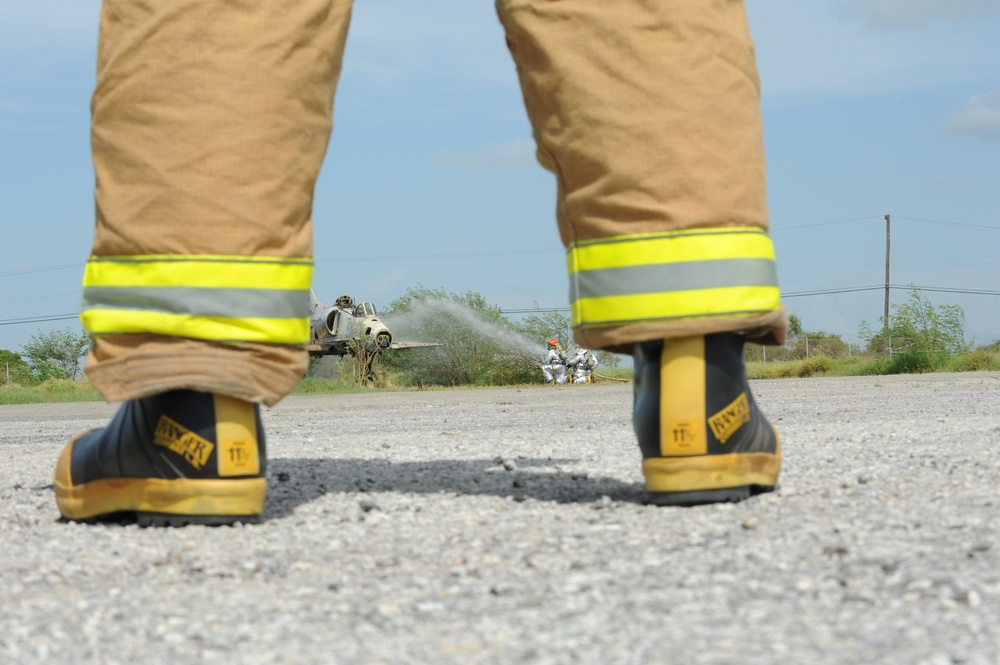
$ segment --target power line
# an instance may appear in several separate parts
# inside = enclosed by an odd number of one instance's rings
[[[524,309],[511,309],[501,310],[501,313],[508,314],[540,313],[567,312],[571,311],[571,308],[565,307],[567,308],[560,308]]]
[[[802,297],[846,293],[861,292],[885,289],[885,284],[874,285],[782,292],[782,298]],[[995,295],[1000,296],[1000,290],[912,285],[890,284],[889,288],[893,290],[909,290],[913,288],[919,291],[982,295]],[[48,316],[17,319],[0,320],[0,325],[6,325],[68,319],[78,317],[78,314],[61,314]],[[500,312],[507,314],[563,312],[571,310],[567,307],[553,307],[549,308],[522,308],[504,309]]]
[[[332,258],[315,258],[314,263],[379,261],[394,260],[431,260],[477,258],[561,253],[565,250],[558,248],[541,249],[532,248],[483,252],[465,252],[379,256],[343,256]],[[882,214],[865,216],[788,226],[781,225],[772,228],[770,232],[809,228],[883,218]],[[962,222],[947,221],[896,215],[896,219],[903,219],[920,222],[983,230],[1000,231],[1000,227]],[[85,267],[83,263],[75,263],[53,266],[48,266],[3,272],[0,272],[0,277],[14,276],[61,270],[73,268],[77,269]]]
[[[0,325],[11,325],[48,322],[75,319],[79,318],[79,314],[59,314],[61,315],[56,315],[16,319],[0,320]]]
[[[42,267],[11,271],[0,273],[0,277],[14,276],[19,275],[60,270],[72,268],[83,268],[84,264],[79,263],[56,266]]]
[[[394,261],[411,260],[438,260],[480,258],[533,255],[562,253],[564,249],[558,248],[541,249],[534,248],[481,252],[468,252],[374,256],[341,256],[333,258],[316,258],[313,263]],[[809,228],[876,219],[881,219],[880,215],[867,216],[788,226],[772,227],[771,232]],[[80,269],[86,264],[76,263],[53,266],[48,266],[4,272],[0,272],[0,277],[14,276],[62,270],[71,268]],[[1000,231],[1000,227],[902,216],[895,216],[900,219],[974,229]]]
[[[0,304],[4,304],[45,299],[69,295],[78,295],[80,292],[78,288],[77,290],[69,292],[65,292],[41,296],[0,301]]]
[[[996,290],[972,289],[960,289],[936,287],[923,287],[917,286],[916,289],[922,291],[952,293],[982,295],[1000,295],[1000,291]],[[909,289],[910,287],[905,287],[897,285],[889,288],[898,289]]]
[[[551,248],[553,249],[534,249],[512,250],[489,252],[472,252],[389,256],[374,256],[360,257],[348,256],[332,258],[320,258],[314,259],[314,263],[343,262],[362,262],[410,260],[432,260],[478,258],[563,253],[562,249]]]
[[[526,249],[505,250],[488,252],[468,252],[425,254],[373,256],[343,256],[332,258],[315,258],[313,263],[394,261],[409,260],[437,260],[500,257],[563,253],[564,249],[558,248],[540,249],[536,248]],[[62,265],[32,268],[5,272],[0,272],[0,277],[14,276],[61,270],[72,268],[82,269],[85,264],[78,263]]]
[[[912,217],[897,215],[893,215],[894,219],[913,221],[924,223],[943,225],[962,228],[975,229],[993,231],[1000,231],[1000,227],[987,225]],[[788,226],[771,224],[771,233],[789,230],[793,230],[823,226],[840,224],[875,219],[882,219],[881,215],[860,217]]]
[[[830,289],[825,289],[808,291],[790,292],[782,292],[782,298],[788,298],[845,293],[881,290],[885,288],[884,285],[873,285],[871,286],[865,286]]]
[[[892,290],[909,290],[913,288],[920,291],[974,295],[1000,296],[1000,290],[909,285],[891,284],[888,286]],[[790,292],[781,293],[783,299],[791,298],[882,290],[884,285],[863,286]],[[0,320],[0,326],[48,322],[77,319],[80,314],[72,313],[34,317]],[[553,308],[517,308],[500,310],[504,314],[517,314],[569,312],[570,308],[551,307]]]
[[[894,219],[904,219],[913,221],[959,227],[989,230],[996,231],[1000,231],[1000,227],[984,225],[973,224],[961,222],[955,222],[939,220],[933,220],[895,215]]]
[[[869,216],[821,222],[790,226],[780,226],[774,227],[772,224],[771,232],[787,230],[791,230],[838,224],[873,219],[881,219],[881,215],[872,215],[874,216]]]
[[[991,295],[1000,296],[1000,290],[941,287],[912,285],[890,284],[889,290],[903,290],[907,291],[913,288],[919,291],[979,295]],[[788,292],[782,292],[782,298],[788,298],[845,293],[884,290],[885,284],[877,285],[828,289],[820,289],[808,291]]]

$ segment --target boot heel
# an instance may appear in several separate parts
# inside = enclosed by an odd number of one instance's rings
[[[776,485],[780,469],[780,442],[775,453],[736,453],[724,455],[677,458],[649,458],[643,461],[643,472],[645,477],[649,503],[657,505],[692,505],[721,502],[738,502],[756,494],[772,491]]]
[[[732,332],[639,344],[635,354],[635,399],[633,422],[643,456],[643,471],[650,503],[658,505],[694,505],[708,503],[741,501],[754,494],[772,490],[777,484],[781,461],[780,438],[756,404],[747,382],[742,353],[743,337]]]

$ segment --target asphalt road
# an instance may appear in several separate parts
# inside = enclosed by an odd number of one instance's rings
[[[65,440],[78,430],[103,424],[115,408],[104,404],[0,406],[0,663],[742,663],[997,664],[1000,650],[1000,374],[965,374],[754,381],[754,394],[782,432],[785,460],[779,490],[738,504],[663,509],[643,504],[639,458],[631,430],[631,389],[627,384],[295,397],[264,413],[270,449],[268,504],[262,524],[222,528],[140,529],[133,525],[81,525],[59,522],[51,487],[53,464]]]

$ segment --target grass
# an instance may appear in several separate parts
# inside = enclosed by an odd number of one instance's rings
[[[0,405],[71,402],[103,401],[102,397],[89,383],[85,378],[76,381],[60,380],[49,380],[33,386],[12,385],[4,386],[0,385]],[[292,394],[297,395],[351,393],[364,392],[372,389],[358,386],[352,382],[334,379],[305,378],[298,385]]]
[[[857,356],[835,360],[820,356],[807,359],[772,363],[752,362],[747,364],[748,376],[753,379],[798,378],[816,376],[862,376],[948,372],[1000,371],[1000,353],[981,350],[975,350],[951,356],[944,355],[931,357],[916,353],[898,354],[888,358]]]
[[[609,382],[630,382],[633,373],[631,368],[612,368],[604,369],[597,367],[594,371],[596,383]]]
[[[938,356],[931,358],[918,354],[900,354],[887,358],[860,356],[838,359],[816,356],[808,359],[767,363],[751,362],[747,364],[748,377],[752,379],[800,378],[818,376],[863,376],[941,372],[1000,372],[1000,352],[980,349],[951,356]],[[0,386],[0,405],[102,401],[101,397],[84,378],[76,381],[52,380],[33,386],[12,385]],[[391,378],[379,378],[374,387],[357,386],[350,378],[329,378],[307,377],[300,382],[292,394],[299,395],[363,393],[373,390],[414,390],[431,388],[398,384]],[[632,374],[631,368],[599,370],[597,382],[616,381],[629,382]]]
[[[1000,371],[1000,353],[981,350],[977,350],[962,354],[953,358],[949,359],[949,368],[943,371],[965,372],[988,371]]]
[[[372,388],[360,386],[352,380],[344,378],[335,378],[331,379],[315,377],[307,377],[302,379],[293,391],[292,395],[338,394],[347,394],[365,392],[372,390]]]
[[[85,379],[75,381],[63,380],[50,380],[34,386],[24,386],[16,385],[0,386],[0,405],[73,402],[81,402],[102,401],[102,397],[91,386]]]

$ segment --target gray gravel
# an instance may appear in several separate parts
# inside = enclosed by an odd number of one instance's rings
[[[99,403],[0,407],[0,657],[2,663],[762,663],[830,663],[997,664],[1000,653],[1000,374],[967,374],[759,381],[752,389],[783,435],[785,462],[779,490],[740,504],[668,509],[643,505],[639,457],[631,430],[631,389],[627,384],[293,397],[264,413],[270,448],[269,497],[263,524],[220,528],[141,529],[133,525],[79,526],[58,521],[51,486],[52,467],[65,440],[80,429],[102,425],[115,409]]]

